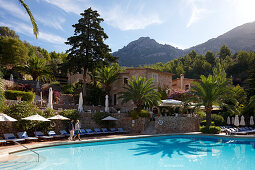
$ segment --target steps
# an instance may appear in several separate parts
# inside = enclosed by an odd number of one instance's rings
[[[143,132],[141,132],[141,134],[152,135],[152,134],[156,134],[155,123],[155,121],[150,121],[150,122],[147,126]]]

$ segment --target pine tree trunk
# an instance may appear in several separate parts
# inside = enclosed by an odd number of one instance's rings
[[[87,69],[84,69],[83,78],[83,89],[82,91],[83,95],[83,99],[86,95],[86,81],[87,73]]]

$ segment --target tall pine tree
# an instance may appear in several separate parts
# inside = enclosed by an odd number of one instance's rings
[[[81,14],[82,18],[78,20],[78,23],[72,26],[75,27],[74,36],[68,38],[66,44],[72,47],[67,51],[68,55],[67,60],[67,65],[70,72],[75,73],[79,72],[83,72],[83,95],[86,96],[86,81],[87,73],[94,70],[97,67],[109,64],[111,62],[116,61],[116,57],[111,56],[110,52],[111,52],[110,48],[103,41],[108,38],[104,30],[99,24],[104,21],[96,10],[95,11],[89,8],[82,13]]]

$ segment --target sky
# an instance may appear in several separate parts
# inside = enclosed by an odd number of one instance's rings
[[[109,38],[105,42],[110,47],[113,52],[125,46],[130,42],[142,37],[149,37],[162,44],[168,44],[181,49],[185,49],[202,43],[212,38],[214,38],[242,24],[255,21],[255,13],[254,8],[255,4],[255,0],[25,0],[30,8],[39,27],[39,36],[37,40],[34,36],[31,23],[28,16],[23,8],[18,2],[18,0],[0,0],[0,26],[7,26],[16,31],[22,41],[26,41],[33,45],[42,47],[50,51],[64,52],[69,48],[65,43],[68,37],[72,36],[74,32],[73,24],[76,24],[81,17],[80,14],[86,9],[90,7],[98,12],[104,21],[101,25]]]

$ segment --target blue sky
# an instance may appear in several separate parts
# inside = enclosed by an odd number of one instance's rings
[[[255,14],[254,10],[255,0],[26,0],[39,26],[39,38],[36,40],[32,33],[32,26],[24,9],[18,4],[18,0],[0,0],[0,26],[7,26],[15,30],[20,36],[21,40],[25,40],[32,44],[46,49],[50,51],[64,52],[68,47],[64,43],[68,37],[72,36],[74,30],[71,25],[76,23],[80,17],[79,14],[89,7],[97,11],[105,21],[101,24],[109,37],[105,42],[111,47],[112,51],[116,51],[126,45],[130,42],[137,39],[142,36],[148,36],[163,44],[169,44],[182,49],[191,47],[216,37],[226,32],[235,27],[245,23],[255,21]]]

